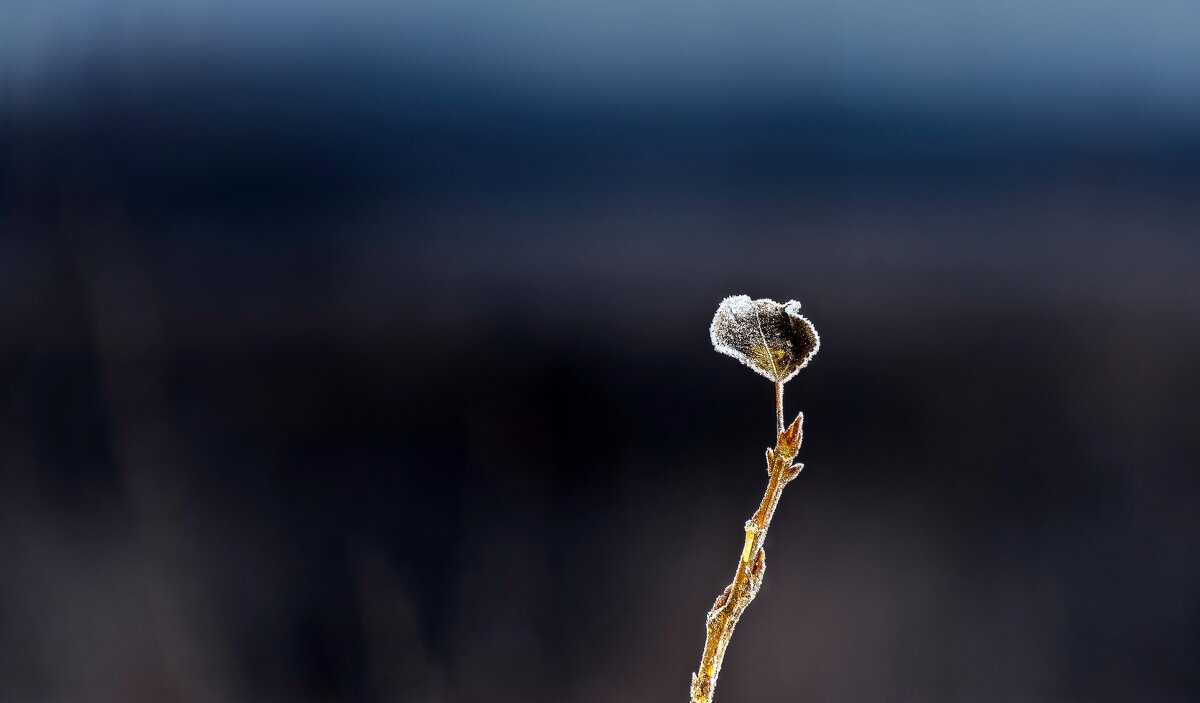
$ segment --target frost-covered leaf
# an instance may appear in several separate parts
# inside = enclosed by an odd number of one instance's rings
[[[739,360],[757,372],[775,382],[786,382],[804,367],[819,347],[819,337],[813,325],[799,313],[800,303],[794,300],[783,304],[767,299],[751,300],[748,295],[726,297],[720,304],[710,327],[710,336],[715,349]]]

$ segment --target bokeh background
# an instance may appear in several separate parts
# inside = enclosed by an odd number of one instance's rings
[[[9,0],[0,9],[0,700],[7,703],[608,702],[683,701],[704,640],[703,615],[732,573],[748,518],[764,488],[763,449],[773,440],[771,384],[710,349],[707,324],[724,295],[799,299],[823,336],[820,354],[788,387],[787,412],[806,411],[805,472],[787,491],[771,532],[766,587],[739,627],[718,690],[722,701],[1155,703],[1200,701],[1200,3],[1165,0],[911,2],[404,1]]]

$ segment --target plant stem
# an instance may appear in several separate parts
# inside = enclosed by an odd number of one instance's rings
[[[767,451],[769,481],[758,510],[745,524],[746,538],[734,579],[722,592],[707,615],[707,637],[699,669],[692,677],[691,697],[692,703],[711,703],[724,656],[735,627],[743,612],[757,594],[765,573],[765,551],[763,547],[767,531],[785,485],[797,476],[802,466],[792,464],[801,443],[802,413],[785,431],[780,421],[775,449]],[[776,392],[777,414],[781,418],[782,384],[777,384]]]
[[[775,382],[776,426],[776,432],[777,436],[783,432],[784,428],[783,401],[783,390],[784,384],[781,382]]]

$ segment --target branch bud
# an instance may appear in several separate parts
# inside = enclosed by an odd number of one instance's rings
[[[795,419],[779,436],[777,446],[778,454],[789,462],[795,457],[798,452],[800,444],[802,440],[802,433],[803,413],[799,413]]]

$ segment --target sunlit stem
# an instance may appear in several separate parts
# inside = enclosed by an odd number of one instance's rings
[[[781,382],[775,382],[775,389],[776,425],[777,436],[783,432],[784,428],[783,399],[783,392],[784,384]]]
[[[801,439],[802,415],[798,417],[785,431],[780,424],[775,449],[767,451],[768,483],[758,510],[745,524],[745,540],[733,580],[715,601],[706,618],[706,642],[699,668],[693,676],[690,694],[692,703],[711,703],[725,654],[735,627],[745,609],[759,592],[765,571],[765,551],[763,547],[768,529],[785,485],[799,473],[800,465],[793,465],[792,460],[796,457]],[[777,384],[776,391],[777,414],[781,417],[782,407],[782,384]]]

